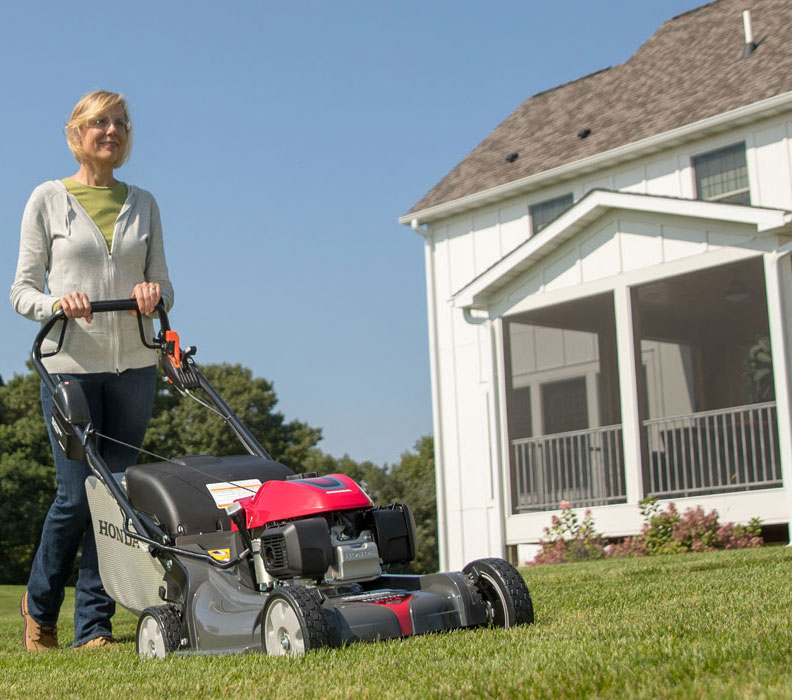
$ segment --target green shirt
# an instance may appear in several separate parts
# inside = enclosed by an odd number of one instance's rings
[[[99,229],[107,242],[108,250],[111,249],[115,224],[127,196],[127,185],[121,182],[109,187],[90,186],[79,183],[72,178],[64,178],[62,181],[67,190],[74,196]]]

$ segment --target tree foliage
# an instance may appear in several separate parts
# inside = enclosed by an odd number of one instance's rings
[[[4,386],[0,387],[0,547],[3,553],[4,564],[0,569],[0,583],[20,583],[26,578],[42,524],[55,492],[54,463],[40,407],[39,377],[32,372],[26,375],[17,375]]]
[[[202,371],[224,399],[272,456],[297,472],[344,473],[359,482],[376,504],[403,502],[412,508],[418,531],[418,556],[409,569],[418,572],[436,571],[437,567],[437,548],[433,445],[430,436],[416,442],[415,452],[405,452],[398,464],[379,466],[369,461],[357,462],[346,455],[338,458],[325,454],[316,446],[321,438],[321,430],[298,420],[287,421],[277,410],[277,398],[271,382],[253,376],[250,370],[239,365],[218,364],[202,366]],[[0,546],[5,556],[5,565],[0,568],[0,584],[25,583],[44,519],[55,492],[54,463],[40,407],[40,381],[30,366],[28,374],[16,376],[0,389]],[[237,439],[219,416],[189,398],[178,396],[161,380],[155,399],[153,414],[143,446],[146,451],[165,457],[192,454],[232,455],[240,453],[242,449]],[[140,461],[154,461],[153,456],[143,454]]]

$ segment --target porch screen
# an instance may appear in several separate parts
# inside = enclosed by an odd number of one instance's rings
[[[616,351],[616,335],[612,296],[608,293],[505,318],[507,401],[513,504],[514,512],[555,509],[563,499],[579,506],[622,502],[625,497],[622,461],[619,385]]]
[[[637,287],[635,296],[642,365],[641,408],[645,456],[643,492],[663,499],[781,487],[782,482],[768,311],[763,260],[759,257],[662,279]]]

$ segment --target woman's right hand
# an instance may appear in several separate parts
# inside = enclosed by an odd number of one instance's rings
[[[91,304],[87,296],[84,292],[71,292],[60,299],[58,303],[67,318],[85,318],[87,323],[91,323],[93,316],[91,309]]]

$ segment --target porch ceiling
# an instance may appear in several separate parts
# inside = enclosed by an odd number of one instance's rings
[[[788,232],[792,219],[792,212],[784,210],[613,191],[598,189],[589,192],[568,210],[539,233],[523,243],[453,295],[449,301],[457,308],[484,309],[497,292],[610,210],[621,210],[740,223],[756,227],[757,233]]]

